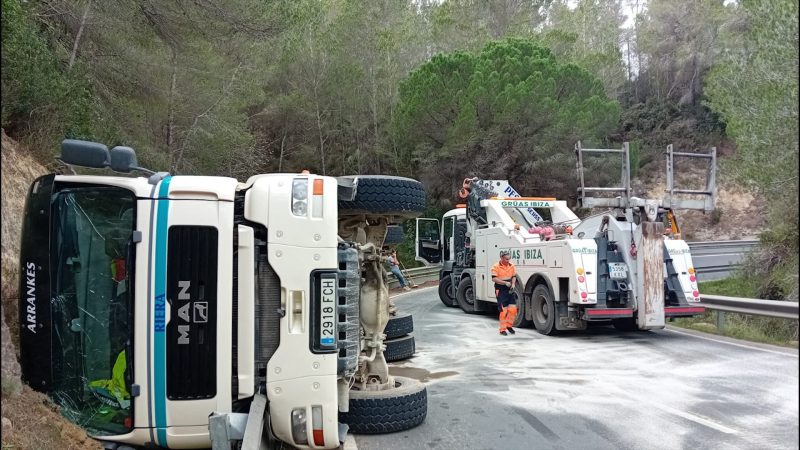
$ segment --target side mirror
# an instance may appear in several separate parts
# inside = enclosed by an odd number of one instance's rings
[[[108,166],[110,161],[110,155],[107,146],[103,144],[94,142],[71,139],[65,139],[61,145],[61,154],[58,159],[66,164],[92,168],[104,168]]]
[[[133,170],[138,168],[137,158],[135,152],[131,147],[123,146],[115,146],[110,151],[110,162],[109,167],[116,172],[129,173]]]

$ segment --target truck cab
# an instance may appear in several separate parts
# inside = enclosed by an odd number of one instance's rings
[[[130,148],[110,150],[100,144],[67,140],[62,146],[62,160],[71,166],[106,168],[129,175],[137,169],[150,176],[45,175],[33,183],[28,194],[22,235],[20,321],[23,379],[34,388],[50,395],[66,417],[103,442],[176,448],[208,448],[214,439],[208,416],[246,414],[258,396],[266,400],[264,439],[303,448],[338,448],[345,438],[351,386],[365,392],[391,391],[398,381],[388,375],[385,360],[369,348],[380,348],[388,314],[385,276],[375,252],[389,223],[420,213],[423,205],[392,205],[382,212],[358,203],[357,178],[339,179],[306,173],[257,175],[242,183],[227,177],[175,176],[138,169]],[[425,417],[418,414],[406,425],[415,426]],[[352,226],[367,217],[372,226]],[[370,178],[362,180],[362,190],[370,189]],[[366,267],[373,268],[372,275],[361,276]],[[417,187],[414,180],[394,180]],[[360,303],[370,303],[366,312]]]

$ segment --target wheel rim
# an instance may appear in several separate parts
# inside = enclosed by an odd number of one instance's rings
[[[544,296],[540,295],[537,298],[538,302],[534,302],[535,311],[534,309],[534,314],[538,322],[542,324],[547,324],[549,317],[549,309],[547,300]]]
[[[449,299],[453,300],[455,297],[455,290],[452,282],[448,282],[446,286],[446,293]]]
[[[470,305],[474,305],[474,300],[475,302],[473,287],[470,286],[465,290],[464,294],[464,298],[466,302]]]

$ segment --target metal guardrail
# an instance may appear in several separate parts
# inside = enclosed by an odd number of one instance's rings
[[[726,312],[731,312],[751,315],[798,320],[800,315],[800,303],[791,301],[768,300],[743,298],[701,294],[701,305],[708,309]]]
[[[435,266],[411,268],[402,270],[407,281],[418,284],[430,281],[435,281],[439,279],[439,271],[441,267],[439,264]],[[394,276],[390,274],[389,279],[389,288],[395,288],[399,287],[399,283]]]
[[[722,279],[730,275],[730,272],[739,266],[744,259],[746,254],[758,247],[759,243],[757,240],[740,240],[738,241],[714,241],[692,242],[688,243],[691,253],[693,262],[701,281],[710,281]]]

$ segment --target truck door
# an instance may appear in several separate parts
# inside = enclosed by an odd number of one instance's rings
[[[416,218],[415,253],[415,260],[422,262],[427,266],[441,263],[441,251],[442,247],[441,242],[439,223],[438,219]]]

